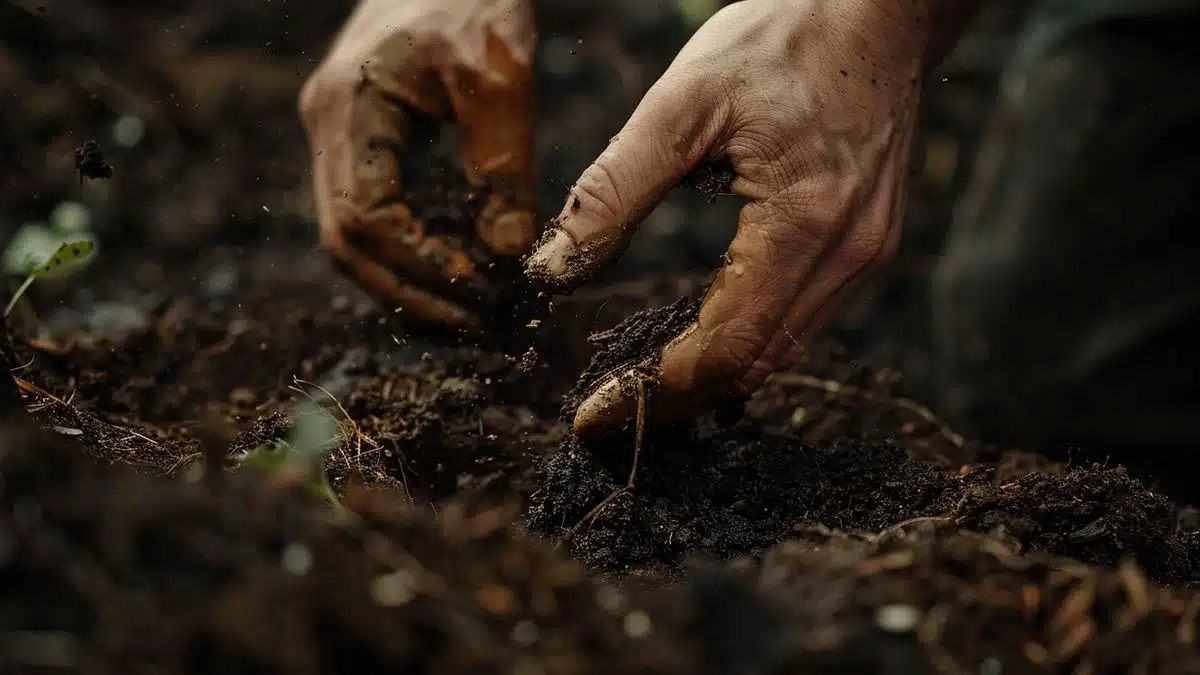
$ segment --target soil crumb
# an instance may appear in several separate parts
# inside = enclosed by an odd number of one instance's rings
[[[694,169],[682,178],[679,186],[691,188],[697,191],[710,203],[715,202],[718,196],[731,193],[731,188],[736,172],[731,164],[727,162],[721,162],[710,164],[706,164]]]
[[[0,562],[4,672],[222,674],[386,672],[701,675],[771,673],[1122,672],[1184,673],[1196,665],[1200,596],[1193,590],[1160,587],[1131,561],[1106,570],[1042,553],[1025,554],[1015,537],[964,532],[949,518],[915,518],[874,533],[845,531],[813,523],[795,527],[757,561],[739,557],[727,566],[696,560],[672,587],[618,586],[591,578],[582,566],[511,527],[518,508],[452,500],[438,510],[414,509],[394,491],[351,486],[336,513],[273,473],[205,474],[187,482],[155,478],[92,462],[65,439],[6,418],[0,437],[0,471],[4,476],[0,528],[8,549]]]
[[[513,673],[689,673],[685,652],[658,634],[647,640],[631,640],[625,625],[628,613],[643,611],[635,602],[595,586],[578,565],[508,527],[517,508],[477,508],[461,503],[444,505],[438,516],[410,509],[391,492],[351,490],[345,499],[346,513],[332,514],[298,490],[253,473],[184,484],[97,465],[67,446],[6,427],[0,464],[5,480],[0,526],[7,548],[0,565],[5,610],[0,622],[6,641],[0,660],[8,672],[30,672],[39,667],[67,673]]]

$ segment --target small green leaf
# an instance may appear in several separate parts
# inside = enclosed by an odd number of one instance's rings
[[[83,240],[63,243],[44,263],[33,269],[11,298],[3,313],[7,317],[30,286],[36,279],[71,264],[79,261],[89,256],[95,248],[95,242]]]
[[[64,243],[43,263],[31,272],[31,276],[38,277],[47,274],[60,268],[86,258],[95,250],[95,242],[83,240]]]
[[[291,449],[290,455],[306,467],[321,466],[326,458],[337,446],[341,439],[341,428],[330,412],[313,401],[305,400],[297,404],[294,414],[294,422],[286,441]]]
[[[337,508],[339,501],[329,481],[323,461],[341,440],[340,427],[329,411],[310,399],[298,405],[295,412],[295,422],[286,440],[282,439],[267,442],[247,452],[238,463],[242,466],[267,473],[288,469],[300,472],[308,479],[304,486],[313,496],[327,501]]]

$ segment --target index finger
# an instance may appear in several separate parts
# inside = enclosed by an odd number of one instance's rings
[[[624,251],[637,226],[708,152],[724,116],[724,108],[699,99],[706,98],[685,79],[665,77],[652,87],[621,131],[572,187],[563,210],[552,223],[553,227],[527,261],[526,272],[532,281],[557,292],[568,292],[581,285]]]

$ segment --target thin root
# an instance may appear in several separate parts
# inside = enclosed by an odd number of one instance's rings
[[[645,408],[646,404],[645,385],[643,379],[639,377],[637,381],[638,394],[635,433],[635,440],[631,470],[625,486],[614,491],[603,499],[561,537],[555,545],[555,549],[561,549],[586,525],[590,525],[608,506],[621,496],[633,493],[639,468],[645,429]]]
[[[909,399],[883,395],[855,386],[832,380],[825,380],[809,375],[794,373],[781,373],[773,376],[773,381],[785,385],[800,386],[819,390],[836,395],[854,397],[870,402],[880,403],[902,409],[915,415],[927,423],[936,426],[940,435],[958,448],[964,448],[966,444],[965,438],[956,432],[927,407]]]
[[[341,414],[342,420],[339,424],[343,435],[343,442],[340,452],[343,463],[348,471],[361,473],[364,443],[374,451],[383,450],[378,442],[361,431],[357,423],[350,415],[341,402],[326,389],[318,384],[295,377],[293,377],[294,384],[288,388],[307,397],[315,403],[317,402],[310,392],[306,391],[303,387],[310,387],[324,394],[333,404]],[[347,447],[353,447],[355,451],[353,462],[349,455]]]

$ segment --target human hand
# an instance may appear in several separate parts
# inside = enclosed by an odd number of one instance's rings
[[[535,38],[532,11],[526,0],[363,0],[345,25],[327,56],[304,85],[299,107],[313,153],[314,193],[322,247],[367,291],[402,310],[404,319],[467,330],[479,328],[491,285],[468,249],[481,242],[489,255],[514,258],[527,252],[535,240],[532,66]],[[493,188],[471,233],[432,232],[403,202],[404,158],[421,152],[423,139],[413,138],[418,116],[457,122],[463,165],[471,182],[488,181]]]
[[[721,10],[697,31],[600,157],[580,176],[554,226],[526,263],[527,276],[553,291],[570,292],[623,252],[637,225],[692,168],[707,162],[729,161],[736,173],[731,190],[748,199],[722,267],[704,299],[696,322],[662,351],[661,387],[652,406],[658,419],[694,412],[733,389],[742,396],[758,388],[770,373],[796,359],[866,270],[892,257],[897,245],[905,195],[905,179],[929,37],[925,3],[911,0],[743,0]],[[599,384],[575,413],[575,432],[582,436],[626,423],[636,411],[637,372],[631,369]]]

